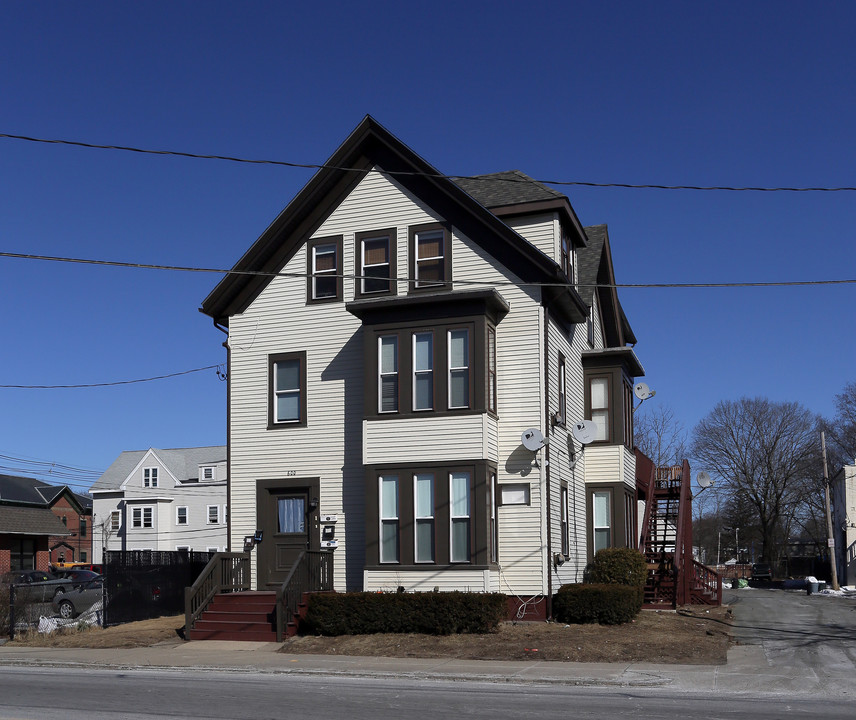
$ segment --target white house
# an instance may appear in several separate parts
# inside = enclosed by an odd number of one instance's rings
[[[122,452],[90,489],[93,500],[93,559],[103,561],[103,550],[221,551],[226,549],[228,515],[226,446],[212,446],[199,448],[155,449]]]
[[[644,372],[630,346],[636,341],[616,294],[607,226],[583,228],[567,197],[517,171],[453,180],[444,176],[367,116],[204,301],[202,308],[227,335],[231,550],[242,550],[244,537],[262,531],[254,562],[254,587],[276,588],[301,552],[335,538],[334,575],[336,590],[464,590],[504,592],[536,616],[545,616],[548,597],[562,584],[578,580],[596,548],[636,544],[635,459],[632,449],[633,383]],[[583,452],[571,429],[584,418],[594,421],[596,433]],[[536,452],[526,448],[521,437],[529,430],[546,441]]]

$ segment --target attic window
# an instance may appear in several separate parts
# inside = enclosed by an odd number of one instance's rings
[[[143,468],[143,486],[148,488],[149,487],[154,488],[158,487],[158,467]]]
[[[342,300],[343,295],[342,286],[342,236],[312,239],[307,246],[307,302],[324,302]]]
[[[441,285],[448,285],[451,281],[451,251],[450,234],[447,228],[437,222],[427,225],[410,227],[410,237],[411,277],[413,281],[410,288],[414,290],[435,289]]]
[[[214,469],[210,467],[205,467],[207,468],[203,468],[203,480],[213,480],[214,476]]]
[[[563,230],[561,234],[561,262],[562,270],[572,284],[574,281],[573,254],[573,248],[570,237],[567,232]]]

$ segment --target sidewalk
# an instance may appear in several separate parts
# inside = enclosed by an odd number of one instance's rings
[[[820,678],[808,668],[774,668],[768,662],[760,645],[736,646],[729,651],[727,664],[719,666],[669,665],[646,663],[573,663],[534,661],[473,661],[449,659],[382,658],[330,656],[278,653],[280,645],[271,643],[211,641],[191,642],[171,641],[150,647],[127,649],[15,648],[0,645],[0,666],[89,667],[109,669],[193,669],[197,671],[255,672],[380,678],[556,684],[570,686],[607,687],[665,688],[671,691],[753,693],[841,695],[852,691],[852,671],[837,677]]]

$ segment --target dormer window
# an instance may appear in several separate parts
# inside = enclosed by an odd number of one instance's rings
[[[206,481],[210,481],[214,479],[214,468],[210,467],[204,467],[202,470],[202,479]]]
[[[158,467],[143,468],[143,486],[147,488],[154,488],[158,487]]]

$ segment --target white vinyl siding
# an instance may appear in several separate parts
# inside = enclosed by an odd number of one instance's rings
[[[409,570],[405,573],[397,570],[367,570],[363,572],[365,590],[369,592],[396,592],[399,587],[404,587],[405,592],[431,592],[436,589],[442,592],[454,591],[485,592],[508,592],[497,571],[469,569],[465,566],[457,566],[453,572],[438,573],[435,567],[422,570]]]

